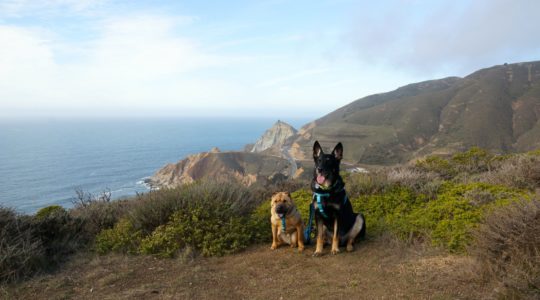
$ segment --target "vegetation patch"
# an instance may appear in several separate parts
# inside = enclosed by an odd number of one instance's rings
[[[162,257],[172,257],[185,247],[193,249],[206,256],[222,255],[243,249],[254,240],[253,225],[249,217],[255,206],[256,202],[246,187],[234,184],[214,182],[201,182],[174,189],[155,191],[139,197],[130,214],[113,228],[102,231],[97,237],[95,246],[98,253],[117,252],[150,254]]]
[[[473,257],[477,258],[480,268],[480,273],[486,281],[493,282],[497,285],[496,292],[496,298],[523,299],[540,299],[540,199],[516,202],[506,207],[497,209],[484,220],[483,224],[474,232],[475,242],[469,250]]]

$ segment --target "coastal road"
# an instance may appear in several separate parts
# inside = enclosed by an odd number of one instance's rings
[[[298,168],[295,159],[291,156],[289,152],[290,148],[289,146],[283,146],[283,149],[282,147],[281,152],[284,158],[285,158],[289,161],[291,165],[289,178],[292,179],[296,173]]]

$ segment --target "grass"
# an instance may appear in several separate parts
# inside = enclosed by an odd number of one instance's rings
[[[468,258],[400,244],[384,238],[367,240],[360,244],[356,251],[335,256],[311,257],[315,246],[308,246],[302,255],[285,246],[272,252],[269,244],[252,246],[242,252],[221,257],[209,257],[166,259],[156,259],[151,256],[128,256],[116,254],[97,256],[90,253],[81,253],[57,273],[32,279],[17,285],[6,287],[3,294],[0,288],[0,298],[31,299],[35,298],[62,299],[68,298],[115,299],[264,299],[280,298],[289,299],[308,299],[329,298],[362,299],[401,298],[418,299],[426,298],[445,299],[480,299],[486,289],[480,282],[470,281],[470,274],[464,271],[470,262]]]

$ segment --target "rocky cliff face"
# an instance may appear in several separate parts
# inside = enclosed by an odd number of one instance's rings
[[[250,152],[254,152],[257,153],[265,151],[272,148],[280,150],[282,147],[289,138],[296,135],[297,131],[290,125],[284,122],[278,120],[274,125],[263,134],[259,140],[255,143]]]
[[[210,152],[205,152],[189,156],[175,164],[168,164],[158,171],[150,178],[149,183],[154,187],[173,187],[193,182],[202,179],[209,179],[221,181],[236,181],[247,186],[260,182],[264,183],[270,181],[286,178],[291,164],[285,159],[278,157],[254,153],[238,152],[221,152],[217,149],[214,149]]]

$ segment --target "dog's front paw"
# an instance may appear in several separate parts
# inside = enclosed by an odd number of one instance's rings
[[[346,249],[348,253],[349,252],[352,252],[354,250],[354,246],[352,244],[348,244]]]
[[[278,246],[277,243],[273,243],[271,247],[271,250],[273,250],[277,249]]]
[[[296,248],[298,246],[294,243],[291,243],[290,247],[292,248]]]
[[[331,254],[334,255],[338,254],[340,252],[339,248],[336,248],[331,250]]]
[[[313,257],[318,257],[322,256],[322,251],[316,251],[313,253]]]
[[[304,248],[304,246],[299,246],[298,248],[298,252],[301,253],[303,252]]]

